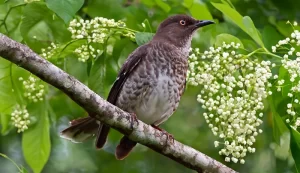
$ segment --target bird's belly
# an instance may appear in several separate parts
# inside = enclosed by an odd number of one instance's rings
[[[165,121],[166,120],[172,115],[175,105],[176,105],[174,97],[179,92],[176,92],[177,88],[175,84],[171,78],[167,76],[160,76],[157,81],[156,85],[145,89],[140,96],[139,102],[138,103],[135,107],[135,112],[138,118],[144,122],[148,124],[151,124],[158,125]]]

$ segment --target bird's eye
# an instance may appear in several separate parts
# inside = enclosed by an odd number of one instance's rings
[[[184,25],[182,26],[186,25],[186,21],[184,20],[180,20],[180,23],[179,21],[180,25]]]

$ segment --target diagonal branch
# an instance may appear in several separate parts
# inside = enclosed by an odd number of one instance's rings
[[[198,151],[175,140],[171,145],[167,140],[165,135],[160,131],[155,129],[141,121],[134,123],[134,129],[131,128],[130,118],[130,114],[107,102],[83,84],[76,79],[38,55],[26,46],[15,41],[0,33],[0,56],[8,60],[29,71],[48,83],[59,89],[65,93],[78,104],[87,111],[97,114],[96,118],[104,123],[105,123],[116,129],[127,136],[131,139],[148,147],[165,156],[170,158],[183,165],[198,172],[230,173],[235,173],[235,171],[230,168]]]

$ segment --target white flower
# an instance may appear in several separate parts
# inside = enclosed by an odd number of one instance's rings
[[[29,114],[25,106],[23,106],[17,105],[14,109],[12,113],[11,114],[11,119],[14,126],[18,129],[18,133],[23,132],[27,129],[28,129],[28,125],[30,124],[29,115]]]
[[[42,101],[44,99],[45,91],[45,83],[35,76],[31,74],[30,75],[27,80],[22,79],[23,82],[22,82],[24,90],[24,96],[29,100],[35,102]]]
[[[218,147],[219,146],[219,142],[217,141],[214,142],[215,147]]]
[[[223,43],[223,47],[211,48],[203,53],[210,58],[206,61],[202,60],[202,54],[193,50],[189,58],[188,84],[201,87],[201,93],[197,96],[197,100],[205,111],[203,115],[214,135],[224,140],[224,148],[220,150],[219,154],[227,156],[226,161],[238,162],[240,158],[245,157],[247,152],[252,152],[256,150],[252,148],[247,149],[248,146],[252,146],[258,133],[262,133],[262,130],[257,129],[263,122],[258,118],[264,116],[261,112],[264,108],[263,102],[266,97],[273,93],[266,88],[273,86],[268,81],[272,76],[271,69],[272,63],[269,61],[253,61],[246,59],[236,50],[238,46],[234,43],[227,44]],[[214,141],[215,146],[219,146],[220,142]],[[242,71],[247,71],[245,76],[240,73]],[[237,152],[237,150],[241,151],[245,149],[244,153]],[[251,93],[247,92],[251,88]],[[279,81],[283,83],[284,81]]]
[[[126,27],[125,23],[121,21],[117,21],[117,22],[112,19],[109,19],[101,17],[97,17],[95,18],[90,20],[76,19],[72,20],[69,25],[68,29],[71,33],[72,35],[72,39],[85,39],[87,40],[87,44],[82,45],[74,50],[74,53],[78,55],[78,60],[84,62],[85,62],[90,58],[96,58],[99,53],[92,45],[95,44],[103,44],[111,34],[112,33],[114,33],[114,35],[119,35],[133,39],[135,38],[135,33],[125,28]],[[145,27],[145,23],[142,23],[142,26]]]
[[[299,127],[300,127],[300,118],[299,116],[296,120],[295,124],[296,128]]]
[[[51,43],[49,47],[46,48],[48,49],[41,49],[41,54],[39,55],[46,59],[49,59],[53,57],[58,51],[57,47],[59,47],[59,44],[57,44]]]
[[[295,20],[293,24],[295,26],[297,26],[298,24]]]
[[[272,52],[274,52],[275,54],[276,50],[276,46],[272,46]]]

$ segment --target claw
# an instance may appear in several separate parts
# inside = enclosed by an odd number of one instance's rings
[[[164,136],[165,134],[167,138],[167,142],[168,140],[172,145],[174,142],[174,136],[163,129],[159,128],[158,126],[152,125],[151,124],[152,127],[162,132]]]
[[[138,119],[135,113],[129,113],[131,114],[130,118],[131,128],[133,131],[134,127],[134,122],[136,122],[138,126],[138,123],[139,125]]]

